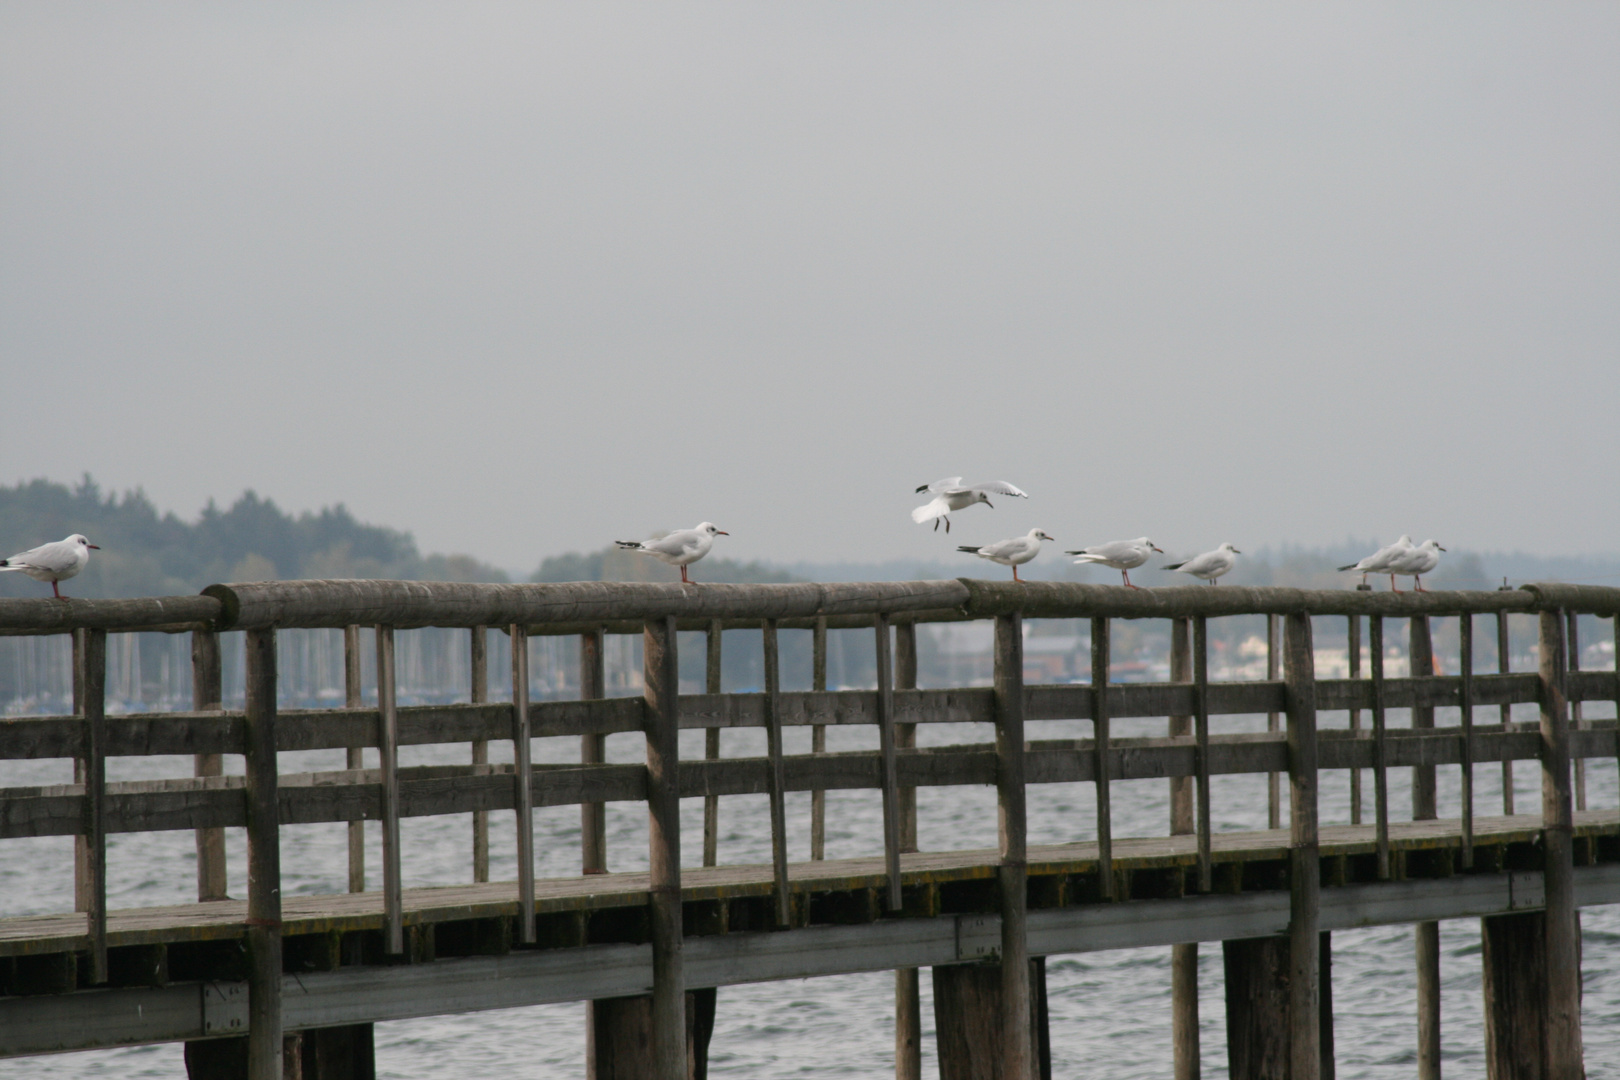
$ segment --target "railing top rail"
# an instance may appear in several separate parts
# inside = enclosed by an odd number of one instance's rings
[[[133,631],[237,630],[263,627],[324,628],[351,625],[386,625],[400,628],[526,625],[535,633],[569,633],[594,628],[635,633],[643,620],[675,616],[681,629],[701,629],[717,618],[729,627],[747,627],[773,618],[784,628],[807,628],[823,617],[832,628],[866,625],[877,612],[908,623],[981,619],[1016,611],[1029,618],[1163,618],[1306,612],[1317,615],[1441,616],[1474,613],[1562,610],[1620,616],[1620,588],[1535,582],[1512,590],[1409,592],[1298,589],[1286,587],[1192,586],[1137,589],[1062,582],[1007,582],[958,579],[949,581],[765,584],[662,584],[595,582],[540,584],[483,584],[374,580],[313,580],[211,585],[199,596],[107,600],[0,599],[0,635],[62,633],[81,628]]]

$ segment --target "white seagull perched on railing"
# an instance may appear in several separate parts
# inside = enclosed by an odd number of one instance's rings
[[[957,549],[961,552],[975,554],[996,563],[1011,567],[1014,581],[1021,581],[1018,575],[1018,567],[1033,560],[1039,553],[1041,541],[1052,541],[1056,539],[1037,527],[1024,536],[1002,540],[982,547],[961,546]]]
[[[673,531],[662,536],[644,541],[614,541],[619,549],[639,551],[670,565],[679,567],[682,583],[689,583],[688,566],[704,557],[711,549],[717,535],[730,535],[709,522],[702,522],[694,529]]]
[[[49,543],[9,557],[0,561],[0,571],[14,571],[21,572],[38,581],[51,583],[56,598],[64,600],[57,583],[75,576],[87,565],[90,550],[100,550],[97,545],[90,544],[83,534],[73,534],[60,541]]]
[[[918,524],[933,520],[936,532],[941,518],[945,521],[946,531],[950,531],[949,513],[961,510],[981,502],[993,508],[988,496],[994,494],[1028,498],[1027,494],[1012,484],[1001,481],[996,481],[964,486],[961,477],[953,477],[916,487],[916,493],[931,493],[935,496],[930,502],[913,510],[911,516]]]
[[[1162,549],[1158,547],[1146,536],[1131,540],[1116,541],[1076,551],[1070,551],[1065,554],[1080,556],[1074,560],[1076,564],[1090,563],[1107,566],[1122,571],[1125,587],[1138,588],[1129,581],[1128,570],[1143,565],[1153,552],[1163,553]]]
[[[1338,567],[1339,572],[1353,571],[1362,573],[1362,584],[1367,584],[1367,574],[1389,572],[1391,576],[1391,589],[1395,589],[1395,576],[1391,570],[1394,564],[1413,548],[1413,542],[1410,536],[1404,534],[1395,542],[1380,549],[1356,563]]]
[[[1426,591],[1421,585],[1421,576],[1431,572],[1436,568],[1440,559],[1440,553],[1446,550],[1433,539],[1429,539],[1422,544],[1412,548],[1392,564],[1390,569],[1393,589],[1395,575],[1414,576],[1415,591]]]
[[[1189,574],[1204,580],[1213,585],[1217,584],[1217,579],[1231,570],[1235,564],[1235,555],[1242,553],[1230,543],[1223,543],[1219,548],[1198,555],[1178,563],[1164,565],[1162,569]]]

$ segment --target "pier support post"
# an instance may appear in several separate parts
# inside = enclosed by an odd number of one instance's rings
[[[1027,853],[1022,615],[1015,613],[995,618],[995,679],[999,855],[998,877],[1001,918],[1001,977],[1002,1069],[997,1074],[1007,1080],[1029,1080],[1032,1073],[1029,964],[1026,937],[1027,891]]]
[[[1291,1080],[1317,1080],[1323,1074],[1320,999],[1318,772],[1313,638],[1310,614],[1295,611],[1285,616],[1284,667],[1290,797],[1289,1051]]]
[[[222,710],[222,661],[218,632],[204,630],[193,632],[191,640],[193,710],[197,712],[214,712]],[[227,899],[227,869],[223,828],[196,829],[198,900],[203,902]],[[197,778],[223,775],[223,754],[210,753],[194,755],[194,774]]]
[[[922,1080],[920,979],[917,968],[902,968],[895,971],[895,1080]],[[895,689],[912,690],[917,688],[917,649],[916,626],[915,622],[902,622],[895,625]],[[917,824],[917,795],[915,787],[903,787],[898,790],[900,818],[900,853],[915,853],[918,849]],[[916,746],[916,723],[896,723],[895,728],[896,749],[910,749]]]
[[[653,1066],[639,1075],[667,1080],[682,1080],[686,1075],[686,1018],[682,947],[683,930],[681,884],[678,722],[677,707],[679,680],[676,619],[668,617],[646,621],[644,635],[644,692],[646,707],[647,796],[649,809],[649,915],[653,973],[650,1043]],[[602,1010],[599,1004],[596,1017],[600,1026]]]
[[[1549,1003],[1546,955],[1546,918],[1543,912],[1529,912],[1481,918],[1487,1076],[1491,1080],[1549,1080],[1554,1075],[1546,1070],[1546,1037]]]
[[[1416,923],[1414,929],[1417,1001],[1418,1080],[1440,1080],[1441,987],[1440,982],[1439,923],[1432,921]],[[1414,677],[1434,675],[1434,656],[1428,616],[1413,616],[1409,622],[1409,672]],[[1413,766],[1412,793],[1412,818],[1415,822],[1437,818],[1437,779],[1435,765]],[[1434,708],[1415,705],[1411,710],[1411,728],[1432,729],[1435,725]]]
[[[276,630],[266,627],[245,632],[245,755],[248,856],[248,895],[246,941],[249,1005],[247,1080],[281,1080],[283,1067],[281,894],[280,889],[278,791],[275,725],[277,706]]]
[[[941,1080],[1023,1080],[1008,1067],[1015,1055],[1007,1053],[1004,987],[1009,981],[1002,963],[936,965],[932,970],[937,1048]],[[1022,1024],[1020,1056],[1034,1070],[1029,1075],[1050,1080],[1051,1074],[1043,957],[1023,964],[1024,984],[1031,989],[1026,995],[1026,1010]]]
[[[654,998],[648,995],[592,1001],[594,1020],[588,1052],[587,1077],[591,1080],[643,1080],[647,1077],[670,1075],[655,1049]],[[712,987],[686,992],[685,997],[685,1055],[676,1059],[681,1069],[675,1074],[690,1080],[706,1080],[708,1049],[715,1022],[716,992]]]
[[[1545,968],[1547,975],[1547,1007],[1544,1040],[1545,1078],[1578,1078],[1584,1074],[1580,1007],[1581,985],[1578,924],[1573,887],[1572,810],[1568,710],[1564,683],[1565,657],[1561,611],[1545,611],[1540,614],[1539,654],[1543,840],[1545,903]]]
[[[1197,973],[1198,943],[1171,945],[1172,1035],[1174,1080],[1200,1080],[1201,1060],[1199,1038]],[[1196,829],[1193,777],[1170,778],[1170,831],[1172,835],[1191,835]],[[1170,664],[1170,681],[1178,683],[1193,682],[1193,666],[1190,617],[1173,619]],[[1173,737],[1193,736],[1193,716],[1169,716],[1168,734]]]
[[[1301,1075],[1293,1066],[1291,1006],[1293,979],[1292,947],[1289,936],[1223,941],[1229,1073],[1231,1080],[1296,1080]],[[1329,980],[1331,961],[1331,934],[1322,931],[1313,952],[1321,977],[1315,1029],[1319,1050],[1318,1067],[1321,1080],[1332,1080],[1334,1074],[1331,991]]]

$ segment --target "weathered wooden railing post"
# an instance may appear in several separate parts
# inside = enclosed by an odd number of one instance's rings
[[[653,989],[651,1005],[651,1045],[655,1070],[651,1075],[666,1080],[684,1080],[687,1074],[687,1044],[682,946],[683,936],[681,883],[678,718],[679,675],[676,620],[671,616],[645,623],[644,642],[644,689],[646,708],[647,793],[649,810],[650,930],[653,959]]]
[[[783,929],[792,923],[791,899],[788,876],[788,857],[785,814],[785,778],[783,758],[778,629],[776,619],[765,619],[762,628],[762,650],[764,674],[764,717],[767,740],[768,775],[767,780],[774,887],[776,924]]]
[[[1372,692],[1373,758],[1375,813],[1375,836],[1377,873],[1380,880],[1388,880],[1392,874],[1389,838],[1387,763],[1387,734],[1385,694],[1383,620],[1381,615],[1369,615],[1369,644]]]
[[[362,667],[360,645],[360,629],[356,624],[344,627],[345,697],[345,707],[353,709],[362,708],[363,702]],[[366,885],[365,864],[365,821],[360,819],[348,822],[348,891],[364,893]],[[346,767],[350,770],[361,770],[364,766],[364,747],[352,746],[346,749]]]
[[[1359,679],[1361,674],[1361,619],[1359,615],[1348,616],[1347,636],[1348,678]],[[1360,768],[1349,769],[1350,792],[1350,824],[1357,825],[1362,824],[1362,777]],[[1349,711],[1349,729],[1354,732],[1361,731],[1361,709],[1352,707]]]
[[[1459,652],[1461,744],[1461,815],[1462,837],[1461,864],[1464,869],[1471,869],[1473,865],[1474,768],[1475,744],[1473,724],[1474,698],[1473,613],[1464,613],[1459,618]]]
[[[211,630],[198,630],[191,634],[193,710],[199,712],[216,712],[222,710],[222,669],[219,635]],[[224,835],[223,828],[196,829],[198,901],[226,900],[228,887]],[[194,777],[212,777],[223,775],[223,754],[212,753],[194,755]]]
[[[1495,616],[1497,636],[1498,674],[1509,674],[1511,669],[1510,637],[1507,611],[1498,611]],[[1503,813],[1510,816],[1515,814],[1513,759],[1505,757],[1502,763],[1502,779]],[[1511,704],[1505,703],[1499,706],[1499,720],[1505,729],[1511,721]],[[1505,583],[1501,591],[1511,591]]]
[[[1581,987],[1579,926],[1574,894],[1570,746],[1565,679],[1565,652],[1558,611],[1543,611],[1540,615],[1540,647],[1543,849],[1545,893],[1545,947],[1547,978],[1547,1001],[1545,1047],[1545,1077],[1582,1077],[1583,1073],[1580,997]]]
[[[896,1080],[921,1080],[921,1013],[919,973],[917,968],[896,969],[895,1001],[896,1025]],[[895,684],[897,690],[913,690],[917,688],[917,638],[915,621],[896,623]],[[916,788],[902,786],[899,790],[900,821],[900,849],[903,854],[918,851]],[[896,747],[903,749],[915,748],[917,724],[899,722],[896,726]]]
[[[473,704],[484,704],[488,699],[487,627],[475,626],[469,632],[469,701]],[[489,831],[487,810],[475,810],[473,814],[473,879],[477,884],[489,881]],[[486,766],[489,762],[488,739],[472,740],[470,757],[472,766]]]
[[[890,621],[886,614],[878,613],[874,618],[877,683],[877,715],[880,749],[885,861],[887,882],[886,907],[890,912],[902,909],[902,889],[900,865],[900,816],[894,710]]]
[[[1172,945],[1171,979],[1172,985],[1172,1042],[1175,1080],[1199,1080],[1201,1068],[1198,1022],[1198,947],[1196,943]],[[1172,835],[1188,835],[1196,832],[1195,788],[1194,777],[1175,777],[1170,780],[1170,830]],[[1179,616],[1172,621],[1170,680],[1176,683],[1191,683],[1193,679],[1191,619]],[[1193,736],[1194,717],[1189,714],[1169,717],[1168,734],[1173,737]]]
[[[248,862],[248,902],[246,934],[249,1003],[248,1080],[281,1080],[283,1067],[281,893],[280,889],[279,808],[276,740],[277,686],[276,629],[256,628],[245,632],[245,749]]]
[[[1414,944],[1416,967],[1418,1027],[1418,1080],[1440,1080],[1441,991],[1439,965],[1439,923],[1425,920],[1414,925]],[[1429,622],[1427,616],[1413,616],[1409,622],[1409,675],[1415,678],[1433,676],[1434,658]],[[1412,775],[1412,818],[1415,822],[1437,818],[1437,780],[1435,766],[1413,766]],[[1434,708],[1415,704],[1411,709],[1411,727],[1415,730],[1434,729]]]
[[[706,635],[706,671],[705,694],[716,695],[722,693],[723,653],[723,624],[720,619],[710,620]],[[704,823],[702,865],[717,866],[719,795],[707,795],[704,801]],[[717,726],[705,729],[705,760],[714,761],[720,758],[720,730]]]
[[[1574,673],[1580,670],[1579,613],[1571,609],[1567,614],[1567,642],[1565,651],[1567,670]],[[1586,760],[1576,755],[1572,760],[1574,792],[1574,810],[1579,811],[1587,810]],[[1569,714],[1569,726],[1572,733],[1578,733],[1582,728],[1582,702],[1572,699],[1568,702]]]
[[[1110,900],[1115,898],[1115,875],[1112,862],[1110,780],[1111,764],[1108,689],[1111,661],[1110,619],[1094,616],[1091,620],[1091,673],[1092,715],[1094,734],[1094,773],[1096,792],[1096,815],[1099,856],[1099,884],[1102,898]]]
[[[508,627],[511,647],[511,691],[513,715],[512,725],[514,748],[514,806],[516,822],[518,889],[518,940],[525,945],[537,942],[535,919],[535,883],[533,825],[533,780],[531,730],[529,703],[529,662],[527,629],[525,625],[513,624]]]
[[[1267,681],[1275,681],[1279,678],[1280,662],[1281,658],[1278,643],[1280,616],[1269,613],[1266,617],[1267,633],[1266,656]],[[1280,774],[1271,771],[1268,775],[1268,828],[1281,829]],[[1280,729],[1280,715],[1272,711],[1267,718],[1267,733],[1277,733]]]
[[[812,645],[812,690],[817,692],[827,690],[827,619],[819,616],[814,623]],[[810,857],[812,861],[823,861],[825,856],[825,790],[815,788],[811,793],[811,846]],[[812,728],[812,753],[819,754],[826,751],[826,725],[816,723]]]
[[[1284,652],[1290,784],[1290,1059],[1292,1080],[1315,1080],[1334,1070],[1323,1066],[1323,1051],[1332,1041],[1323,1038],[1321,1013],[1319,901],[1318,768],[1313,635],[1310,614],[1297,611],[1286,616]]]
[[[581,840],[582,874],[607,873],[605,804],[598,802],[581,803]],[[606,696],[604,633],[600,627],[583,632],[579,637],[580,655],[580,696],[582,700],[598,700]],[[605,762],[606,734],[588,733],[581,736],[581,761],[585,764],[600,764]]]
[[[86,855],[86,906],[91,965],[90,983],[97,985],[107,982],[106,809],[106,725],[105,698],[107,635],[104,629],[81,630],[83,664],[81,706],[86,726],[85,737],[84,817],[81,827]]]
[[[92,874],[89,836],[81,830],[74,838],[74,884],[75,912],[89,912],[92,904],[91,894]],[[85,717],[86,647],[88,630],[78,629],[71,633],[71,650],[72,708],[75,715]],[[73,759],[74,783],[84,785],[88,783],[89,762],[87,757],[81,754]]]
[[[375,629],[380,772],[383,790],[381,829],[383,874],[384,948],[387,953],[396,955],[405,952],[403,918],[399,788],[398,783],[398,727],[395,670],[395,641],[393,627],[379,625]]]

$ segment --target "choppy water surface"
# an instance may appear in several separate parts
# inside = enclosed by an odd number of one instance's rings
[[[757,1078],[892,1076],[892,974],[876,973],[722,989],[711,1053],[711,1075]],[[1163,1078],[1171,1073],[1169,949],[1158,948],[1051,958],[1047,965],[1054,1075]],[[379,1075],[412,1080],[466,1080],[467,1076],[583,1076],[583,1006],[570,1004],[380,1024],[376,1032]],[[1335,933],[1333,971],[1338,1073],[1342,1078],[1407,1078],[1415,1069],[1415,982],[1411,928],[1401,927]],[[1620,905],[1583,911],[1585,1032],[1588,1070],[1593,1080],[1620,1076],[1620,915]],[[193,898],[195,853],[190,833],[115,836],[109,839],[109,900],[114,908],[179,903]],[[1448,1074],[1479,1077],[1484,1071],[1478,922],[1442,923],[1443,1039]],[[0,916],[72,909],[71,842],[64,838],[4,842],[0,872]],[[181,1046],[166,1045],[0,1062],[0,1078],[183,1077]],[[919,792],[919,838],[925,851],[995,845],[995,797],[990,787]],[[404,821],[405,887],[461,883],[470,879],[470,817],[457,816]],[[288,894],[338,893],[346,888],[346,833],[343,825],[285,826],[282,863]],[[1094,838],[1095,796],[1091,785],[1054,785],[1031,790],[1031,843]],[[876,792],[829,793],[827,853],[831,859],[879,852],[881,805]],[[722,800],[722,862],[768,862],[768,812],[760,795]],[[1223,972],[1217,944],[1200,948],[1201,1027],[1205,1076],[1225,1077]],[[1114,785],[1116,836],[1167,833],[1168,799],[1164,781],[1132,781]],[[537,868],[542,876],[577,873],[578,811],[560,807],[536,812]],[[1265,827],[1265,783],[1259,777],[1220,777],[1211,786],[1217,831]],[[610,865],[615,871],[645,868],[646,814],[635,804],[608,807]],[[155,758],[109,761],[109,779],[190,775],[189,759]],[[0,784],[53,783],[69,780],[67,762],[0,762]],[[514,832],[510,815],[492,815],[492,877],[515,877]],[[1612,809],[1620,798],[1616,763],[1610,760],[1591,764],[1589,804]],[[1348,822],[1348,776],[1323,773],[1322,823]],[[808,859],[809,797],[788,797],[791,858]],[[683,802],[683,857],[688,866],[701,860],[701,800]],[[1494,764],[1477,768],[1477,812],[1497,813],[1501,805],[1500,768]],[[988,727],[937,727],[922,730],[923,745],[991,740]],[[342,767],[342,752],[283,754],[284,771]],[[404,764],[464,762],[465,747],[407,748]],[[1525,761],[1515,776],[1520,809],[1539,806],[1539,772]],[[763,732],[725,731],[725,755],[763,754]],[[246,891],[242,831],[229,831],[231,894]],[[874,748],[873,730],[832,729],[829,750]],[[537,740],[536,760],[577,761],[577,740]],[[923,977],[925,1075],[935,1075],[930,983]],[[1030,738],[1089,736],[1089,723],[1030,724]],[[1458,814],[1458,769],[1441,768],[1441,814]],[[609,757],[632,762],[642,754],[638,735],[611,737]],[[1392,815],[1411,805],[1406,770],[1391,771]],[[1116,721],[1117,736],[1163,733],[1161,721]],[[1218,731],[1263,730],[1264,718],[1216,718]],[[380,864],[377,828],[368,825],[368,865],[374,876]],[[808,730],[788,731],[787,752],[808,752]],[[682,754],[702,756],[701,733],[684,732]],[[1323,714],[1323,726],[1345,723],[1342,715]]]

